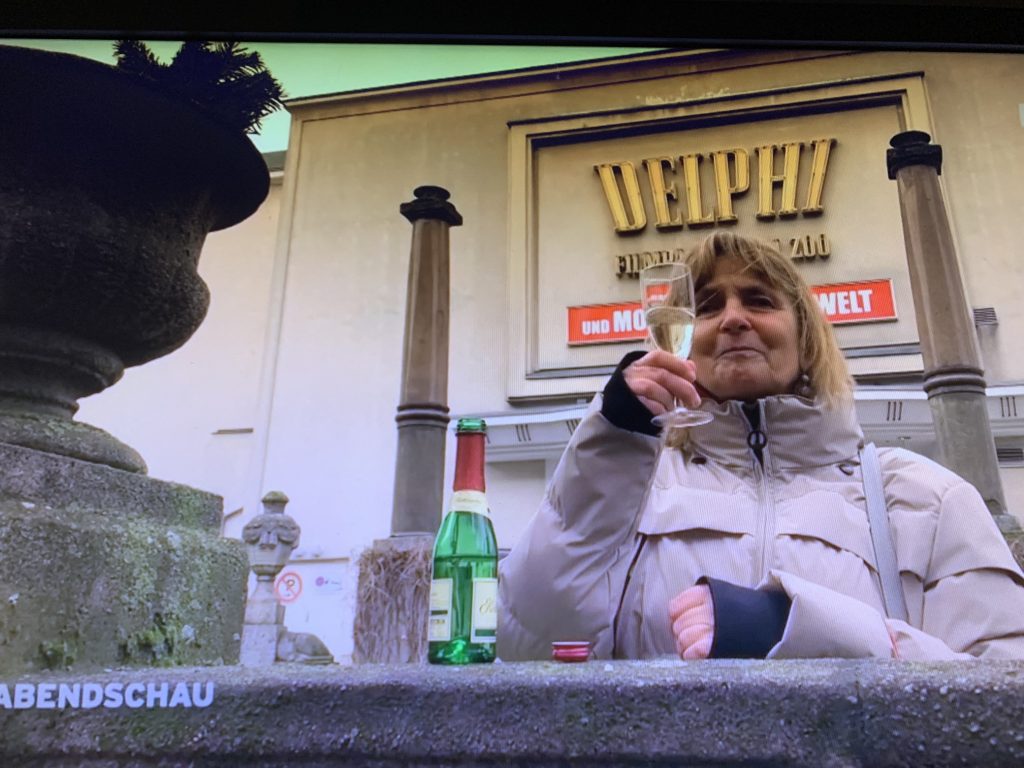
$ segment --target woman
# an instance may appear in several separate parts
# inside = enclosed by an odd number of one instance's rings
[[[886,618],[867,517],[859,456],[864,440],[854,412],[851,381],[829,325],[793,264],[768,245],[726,233],[708,237],[690,257],[698,308],[690,361],[659,351],[627,355],[571,438],[537,514],[517,546],[502,563],[499,656],[506,660],[549,657],[552,640],[592,640],[597,657],[645,658],[670,654],[689,659],[716,657],[863,657],[931,659],[1024,657],[1024,579],[977,491],[958,476],[922,457],[901,449],[879,449],[888,514],[909,621]],[[650,418],[673,408],[673,399],[714,413],[711,423],[671,436],[665,448]]]

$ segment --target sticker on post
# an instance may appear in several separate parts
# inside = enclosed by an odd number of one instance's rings
[[[293,571],[287,571],[279,576],[275,585],[275,593],[279,603],[286,604],[293,603],[300,597],[303,587],[303,583],[300,575]]]

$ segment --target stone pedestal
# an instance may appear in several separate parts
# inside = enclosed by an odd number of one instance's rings
[[[84,672],[122,666],[229,664],[237,662],[248,568],[243,544],[220,537],[221,499],[213,494],[93,463],[0,443],[0,674],[9,676],[49,669],[68,669]]]

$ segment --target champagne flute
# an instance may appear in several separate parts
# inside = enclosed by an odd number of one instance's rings
[[[695,318],[694,286],[691,272],[684,264],[674,262],[649,266],[640,272],[642,299],[649,337],[655,346],[682,359],[688,358],[691,350]],[[652,418],[653,423],[664,429],[698,426],[710,422],[713,418],[710,413],[686,408],[677,402],[673,410]]]

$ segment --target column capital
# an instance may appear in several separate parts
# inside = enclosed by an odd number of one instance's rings
[[[941,174],[942,156],[942,149],[940,145],[930,143],[931,139],[930,135],[923,131],[912,130],[902,132],[895,135],[890,139],[891,148],[887,150],[886,155],[889,179],[894,180],[898,171],[905,167],[916,165],[926,165],[935,169],[937,174]]]
[[[446,189],[437,186],[425,185],[416,188],[413,193],[416,199],[400,204],[400,213],[412,223],[422,219],[433,219],[445,222],[453,226],[458,226],[463,223],[463,219],[452,203],[449,202],[450,194]]]

